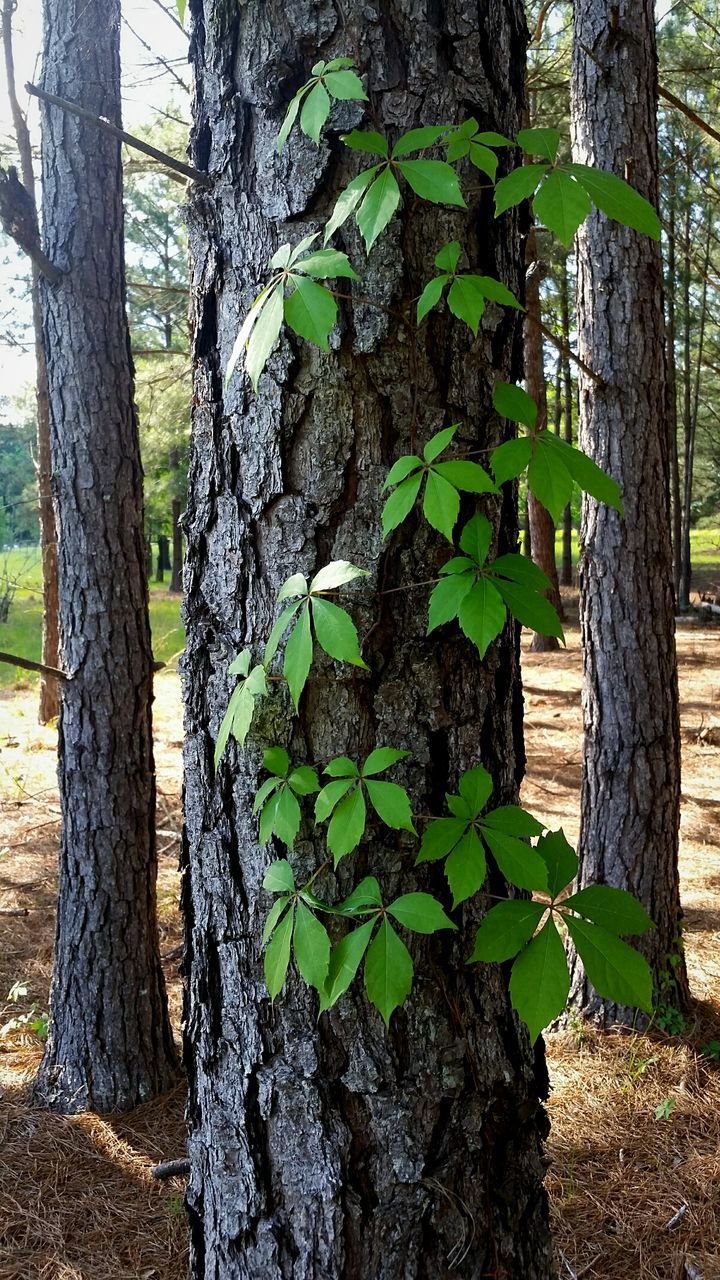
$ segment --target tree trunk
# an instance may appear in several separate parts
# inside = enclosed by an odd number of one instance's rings
[[[31,294],[36,372],[37,456],[36,460],[43,595],[42,664],[48,667],[59,668],[58,593],[56,531],[52,502],[49,404],[46,360],[43,342],[42,311],[40,292],[40,273],[35,262],[31,261]],[[5,69],[14,130],[19,154],[22,182],[32,201],[34,223],[37,230],[37,211],[34,169],[30,134],[17,97],[13,53],[12,20],[17,0],[3,0],[3,38]],[[38,718],[42,725],[57,717],[59,710],[59,693],[56,679],[43,673],[40,677]]]
[[[459,8],[433,6],[402,0],[374,8],[349,0],[339,21],[333,8],[307,0],[240,7],[193,0],[196,103],[193,162],[213,175],[213,194],[195,193],[190,222],[195,271],[194,318],[195,410],[187,519],[186,784],[185,904],[189,963],[186,1053],[189,1075],[191,1265],[196,1280],[397,1280],[450,1275],[479,1277],[492,1273],[537,1280],[551,1276],[541,1151],[545,1070],[510,1010],[505,982],[499,970],[468,971],[462,946],[433,943],[416,948],[417,984],[388,1033],[358,984],[318,1023],[316,997],[293,978],[272,1007],[263,983],[260,933],[269,901],[259,886],[272,854],[259,844],[252,808],[262,741],[284,742],[295,759],[320,761],[387,742],[413,751],[404,776],[419,812],[436,811],[461,770],[481,757],[492,771],[499,803],[515,795],[523,764],[517,637],[509,627],[484,666],[451,628],[427,640],[424,592],[392,589],[427,576],[447,553],[424,521],[412,516],[383,549],[380,532],[381,484],[393,459],[449,421],[462,421],[462,450],[488,449],[503,437],[491,404],[493,375],[520,374],[521,334],[514,313],[488,312],[477,341],[445,311],[434,312],[415,338],[382,308],[346,303],[328,356],[284,333],[254,396],[240,374],[224,385],[225,368],[240,322],[266,274],[269,252],[318,228],[359,159],[332,140],[318,149],[296,131],[279,159],[274,143],[288,101],[317,59],[352,53],[367,76],[376,127],[395,130],[475,113],[484,128],[517,129],[523,89],[525,25],[519,0],[494,4],[479,33]],[[372,676],[334,678],[331,662],[310,680],[296,719],[284,703],[241,753],[231,744],[214,777],[212,744],[232,686],[227,663],[246,644],[260,652],[274,618],[276,589],[296,569],[308,573],[339,556],[379,570],[353,602]],[[366,261],[354,227],[344,241],[362,277],[357,293],[393,310],[417,297],[441,245],[456,236],[467,243],[472,266],[522,288],[516,215],[495,222],[490,198],[471,197],[470,219],[410,201]],[[418,884],[398,841],[371,836],[354,869],[382,866],[385,889]],[[516,514],[508,498],[496,523],[499,547],[516,546]],[[320,864],[325,841],[307,831],[292,858]],[[355,103],[334,110],[333,127],[345,129],[361,117]]]
[[[560,581],[563,586],[570,587],[573,583],[572,552],[572,506],[568,503],[563,514],[563,537]],[[564,440],[568,445],[573,445],[573,392],[571,368],[569,359],[565,355],[563,359],[564,381]],[[561,293],[560,291],[562,339],[567,350],[570,344],[569,299],[567,256],[562,259],[561,278]]]
[[[182,593],[183,548],[182,531],[180,524],[181,512],[181,500],[175,497],[172,501],[172,569],[170,587],[170,593]]]
[[[691,539],[692,507],[695,452],[699,407],[700,382],[702,373],[707,311],[708,272],[710,268],[710,256],[713,228],[713,217],[708,209],[705,250],[703,259],[696,360],[692,396],[688,396],[689,405],[685,415],[686,427],[684,449],[683,505],[682,509],[681,532],[680,599],[682,608],[689,608],[692,577]],[[687,293],[688,310],[687,331],[688,336],[687,359],[688,371],[690,367],[689,352],[689,336],[691,323],[689,313],[689,285]],[[689,282],[690,270],[690,244],[688,239],[687,250],[687,274]],[[690,381],[688,372],[687,384],[689,389]]]
[[[677,286],[676,267],[677,176],[676,169],[678,158],[674,141],[670,152],[667,227],[667,270],[665,293],[667,393],[668,401],[668,440],[670,472],[671,518],[671,533],[673,557],[673,581],[675,600],[679,601],[680,589],[682,525],[682,509],[678,453],[677,370],[675,349],[676,327],[675,291]]]
[[[680,563],[678,605],[683,612],[689,608],[691,579],[690,508],[692,497],[692,474],[690,462],[694,450],[692,414],[691,317],[691,257],[692,211],[691,183],[693,178],[692,153],[688,142],[687,151],[683,259],[683,363],[682,367],[683,389],[683,470],[680,545]]]
[[[583,504],[580,612],[584,653],[583,706],[585,729],[580,881],[606,883],[635,892],[657,925],[641,944],[653,970],[658,1001],[686,1009],[688,990],[680,937],[681,919],[677,863],[680,780],[680,753],[668,493],[667,407],[664,365],[660,245],[595,213],[577,235],[580,356],[604,379],[597,386],[580,374],[580,445],[620,483],[626,516],[588,498]],[[633,177],[633,185],[657,206],[656,60],[653,0],[575,0],[572,123],[575,159]],[[633,1020],[635,1012],[598,999],[575,960],[572,994],[577,1007],[605,1022]]]
[[[525,301],[527,316],[525,326],[524,371],[526,389],[538,406],[538,431],[547,425],[547,392],[544,367],[543,339],[539,325],[541,318],[540,289],[540,273],[537,255],[536,233],[533,225],[527,235],[525,261],[528,268]],[[551,581],[552,589],[546,593],[562,619],[562,604],[559,589],[555,553],[555,527],[552,517],[532,492],[528,489],[527,504],[532,559]],[[557,637],[535,633],[531,645],[532,652],[547,652],[560,650]]]
[[[59,787],[63,820],[60,853],[60,881],[49,1035],[36,1086],[37,1097],[57,1111],[128,1109],[169,1087],[176,1078],[176,1063],[158,951],[155,896],[154,771],[151,728],[152,664],[144,561],[142,479],[124,298],[122,183],[119,144],[91,126],[50,107],[43,109],[43,221],[48,255],[66,274],[58,285],[43,284],[56,512],[59,536],[59,594],[62,666],[73,678],[63,684],[59,734]],[[119,0],[46,0],[43,72],[45,88],[120,124]]]

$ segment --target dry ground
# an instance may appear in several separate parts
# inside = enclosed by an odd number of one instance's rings
[[[548,1179],[558,1253],[558,1275],[572,1280],[720,1280],[720,631],[684,630],[679,634],[684,764],[681,870],[687,919],[686,947],[697,1008],[694,1022],[673,1035],[656,1028],[648,1036],[623,1031],[603,1037],[583,1027],[549,1037],[552,1130]],[[41,1042],[23,1027],[0,1036],[0,1280],[179,1280],[187,1274],[181,1181],[157,1184],[149,1175],[153,1163],[183,1154],[182,1089],[123,1118],[56,1117],[29,1109],[24,1090],[40,1058]],[[36,1004],[44,1010],[50,973],[58,811],[54,775],[55,733],[36,726],[34,689],[8,690],[0,705],[0,1025]],[[570,628],[568,650],[554,655],[525,654],[528,774],[522,799],[535,813],[577,836],[580,774],[580,658],[577,629]],[[159,894],[162,952],[172,953],[180,937],[177,909],[181,714],[176,676],[158,676],[156,714],[161,864]],[[179,1026],[180,992],[174,958],[165,964],[173,1013]],[[16,1003],[2,1001],[17,980],[26,982],[29,993]],[[668,1117],[655,1118],[663,1103]]]

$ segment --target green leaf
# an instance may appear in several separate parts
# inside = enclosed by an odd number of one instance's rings
[[[607,930],[574,916],[566,914],[563,918],[589,980],[600,995],[621,1005],[641,1009],[648,1013],[652,1011],[652,975],[646,960],[634,949]]]
[[[298,795],[305,796],[316,793],[320,790],[320,784],[315,771],[311,766],[297,766],[289,775],[287,781],[290,788]]]
[[[450,278],[449,274],[433,278],[426,286],[418,299],[416,316],[418,325],[425,318],[426,314],[438,304],[442,296],[444,289]]]
[[[521,624],[543,635],[550,635],[564,640],[564,635],[561,621],[553,605],[543,596],[529,588],[508,582],[500,578],[494,578],[494,584],[511,613]]]
[[[489,548],[492,536],[492,528],[487,518],[477,512],[464,527],[460,539],[460,546],[474,562],[477,566],[482,567],[485,561]]]
[[[397,166],[415,193],[422,198],[431,202],[466,207],[455,171],[447,161],[420,159],[419,160],[399,161]]]
[[[277,139],[277,152],[281,153],[294,124],[302,101],[310,87],[307,83],[297,92],[289,104],[280,130]]]
[[[476,935],[475,944],[469,963],[477,961],[501,963],[515,956],[532,938],[546,909],[543,904],[524,900],[508,900],[492,908],[481,922]]]
[[[514,145],[511,139],[494,131],[482,131],[474,135],[474,140],[481,144],[493,147],[505,147]]]
[[[561,828],[560,830],[548,832],[540,838],[536,847],[538,853],[545,861],[548,872],[548,891],[553,899],[575,878],[578,870],[578,857],[566,838]]]
[[[476,336],[479,324],[485,308],[485,296],[483,290],[478,284],[479,277],[467,276],[456,276],[449,291],[447,301],[451,312],[458,318],[466,323]]]
[[[334,777],[348,777],[355,778],[360,776],[360,772],[356,764],[348,756],[340,756],[330,761],[323,771],[326,775]]]
[[[249,674],[252,652],[248,649],[243,649],[233,660],[228,668],[228,674],[233,675],[241,675],[246,678]]]
[[[453,539],[453,530],[459,514],[460,500],[457,490],[433,470],[427,473],[427,481],[423,502],[423,512],[428,522],[452,543]]]
[[[461,777],[459,783],[460,794],[470,807],[471,816],[477,816],[485,806],[492,792],[493,786],[491,776],[483,766],[479,765],[465,772]]]
[[[400,203],[400,189],[391,168],[385,167],[370,187],[357,212],[356,221],[365,241],[367,254],[369,253],[375,241],[389,223]]]
[[[505,554],[490,562],[487,567],[488,572],[500,576],[520,585],[527,586],[537,591],[546,591],[551,589],[551,584],[549,579],[529,557],[517,554]]]
[[[532,196],[549,166],[545,164],[533,164],[520,166],[498,181],[495,188],[495,213],[497,217],[511,207],[521,203]]]
[[[562,517],[563,511],[570,501],[572,494],[572,479],[560,454],[543,442],[542,432],[528,467],[527,478],[528,486],[557,523]]]
[[[435,819],[426,827],[416,861],[416,865],[426,861],[436,861],[444,857],[454,848],[464,835],[467,829],[467,820],[454,818]]]
[[[266,984],[270,997],[273,1001],[280,992],[284,984],[290,959],[290,949],[295,913],[294,903],[276,926],[271,939],[267,946],[264,957],[264,970]]]
[[[298,619],[285,647],[283,673],[287,682],[296,711],[299,705],[299,700],[306,682],[312,662],[313,650],[309,610],[309,602],[305,602],[299,614]]]
[[[186,4],[187,0],[176,0],[176,4],[178,16],[180,23],[184,25],[186,8]]]
[[[613,934],[639,936],[655,926],[641,903],[630,893],[610,886],[602,885],[590,885],[567,898],[562,902],[562,907],[571,907],[580,914]]]
[[[414,151],[423,149],[433,145],[448,131],[448,125],[426,126],[411,130],[400,137],[394,147],[392,152],[393,158],[406,155]]]
[[[279,792],[276,787],[275,793],[264,805],[260,814],[259,833],[259,840],[261,844],[265,844],[269,842],[273,834],[279,799]]]
[[[296,918],[293,941],[295,962],[300,973],[308,985],[320,991],[324,986],[328,974],[330,958],[330,941],[326,929],[302,901],[297,901]]]
[[[303,574],[298,572],[285,580],[278,591],[277,602],[280,603],[286,599],[298,596],[305,596],[308,591],[308,586],[306,578]]]
[[[407,758],[411,753],[405,750],[400,750],[388,747],[381,747],[373,750],[366,759],[362,769],[362,776],[365,778],[377,775],[401,760]]]
[[[336,908],[336,912],[341,915],[352,915],[358,913],[364,913],[382,906],[382,898],[378,882],[375,877],[370,876],[364,878],[344,901]]]
[[[273,931],[291,899],[289,895],[285,895],[276,899],[266,919],[263,931],[262,940],[264,946]]]
[[[482,844],[474,830],[468,830],[449,855],[445,864],[445,872],[453,897],[453,909],[479,891],[486,879],[487,868],[484,850]]]
[[[317,640],[322,649],[331,657],[339,661],[344,661],[367,670],[367,666],[360,653],[358,635],[355,625],[345,610],[324,599],[313,595],[312,602],[313,621]]]
[[[459,130],[447,140],[447,159],[449,163],[455,163],[469,154],[470,148],[470,142],[468,136],[460,136]]]
[[[619,485],[586,454],[578,448],[569,445],[551,432],[543,431],[539,438],[550,447],[558,452],[568,472],[581,489],[600,501],[616,509],[622,516],[623,507]]]
[[[284,302],[284,312],[286,321],[298,335],[317,344],[325,351],[329,351],[328,336],[337,318],[337,303],[328,290],[314,281],[301,275],[292,275],[292,280],[296,288]]]
[[[498,381],[495,386],[493,394],[493,404],[498,413],[509,420],[523,424],[531,431],[535,428],[538,412],[537,406],[533,398],[519,386]]]
[[[290,848],[292,848],[299,830],[301,819],[300,807],[295,796],[289,787],[284,784],[276,794],[277,800],[273,825],[274,831],[278,838]]]
[[[383,537],[387,538],[390,533],[403,522],[414,506],[422,481],[424,472],[411,476],[400,484],[387,499],[383,507],[382,516]]]
[[[482,577],[465,597],[460,606],[458,617],[461,629],[466,636],[477,648],[480,658],[484,657],[489,646],[503,630],[506,616],[505,606],[495,587],[486,579]]]
[[[520,807],[512,805],[498,807],[486,814],[483,820],[484,824],[494,829],[516,837],[529,837],[540,835],[543,830],[543,824]]]
[[[411,991],[413,975],[413,966],[411,956],[404,944],[388,921],[383,919],[379,929],[367,952],[364,971],[365,985],[368,998],[379,1011],[387,1027],[393,1011],[403,1003]]]
[[[367,188],[377,173],[380,166],[376,166],[361,173],[353,179],[339,196],[331,216],[326,226],[323,240],[326,245],[333,234],[347,219],[355,210]]]
[[[423,452],[423,457],[427,463],[432,463],[448,446],[452,441],[459,427],[460,423],[455,423],[449,427],[445,428],[438,432],[430,438],[424,447]]]
[[[364,832],[366,820],[366,806],[361,786],[356,785],[350,793],[336,805],[327,830],[327,845],[334,858],[334,865],[337,866],[341,858],[356,848]]]
[[[439,571],[441,575],[459,575],[469,571],[473,571],[473,581],[478,567],[472,559],[466,556],[453,557],[442,566]]]
[[[432,895],[422,892],[412,892],[400,896],[386,909],[396,920],[411,931],[423,934],[430,934],[445,929],[457,930],[457,927],[446,914],[441,905]]]
[[[435,264],[440,270],[453,274],[457,267],[461,252],[461,246],[458,241],[454,241],[447,244],[439,251],[434,260]]]
[[[478,281],[478,289],[481,289],[486,299],[503,306],[507,306],[517,310],[525,310],[510,289],[494,278],[486,276],[461,277]]]
[[[560,134],[558,130],[553,128],[531,128],[522,130],[517,135],[516,142],[526,154],[543,157],[552,164],[556,157],[560,142]]]
[[[346,254],[333,249],[321,249],[305,258],[297,260],[294,264],[294,269],[315,278],[326,279],[343,278],[360,279],[352,267]]]
[[[293,266],[298,259],[309,250],[318,238],[320,233],[315,232],[302,237],[298,243],[293,248],[288,262],[288,266]]]
[[[256,793],[252,810],[255,815],[263,806],[269,797],[280,785],[281,779],[277,777],[272,777],[265,780]],[[261,843],[265,843],[264,839]]]
[[[489,476],[479,464],[463,460],[449,460],[435,464],[433,470],[457,489],[465,492],[479,494],[497,492],[496,488]]]
[[[275,655],[283,635],[291,620],[302,606],[303,601],[299,600],[285,608],[273,626],[264,652],[263,665],[267,668]]]
[[[546,178],[535,195],[533,202],[533,209],[536,219],[555,234],[565,246],[569,247],[579,226],[585,221],[591,210],[591,203],[588,194],[581,185],[562,170],[554,170]]]
[[[241,748],[243,746],[251,725],[255,707],[255,697],[267,692],[264,668],[256,667],[247,679],[238,684],[231,695],[227,708],[220,725],[214,753],[214,767],[217,768],[231,733]],[[260,673],[260,679],[251,680],[256,671]]]
[[[383,490],[402,481],[409,475],[423,465],[421,459],[413,455],[405,455],[397,460],[391,468],[382,486]]]
[[[350,70],[341,70],[326,72],[323,78],[327,90],[333,98],[344,101],[349,100],[368,100],[362,83],[357,74]]]
[[[458,616],[461,603],[474,584],[475,578],[473,572],[464,574],[450,575],[441,579],[435,587],[430,597],[427,634],[429,634],[439,626],[449,622]]]
[[[261,885],[270,892],[290,893],[295,891],[295,881],[293,871],[287,859],[279,859],[272,863],[266,872]]]
[[[377,131],[367,130],[353,130],[349,133],[341,135],[342,142],[351,149],[385,157],[389,155],[389,149],[387,139]]]
[[[597,207],[609,217],[658,241],[661,235],[661,225],[656,209],[633,188],[613,173],[574,163],[564,166],[582,185]]]
[[[329,591],[362,577],[369,577],[369,572],[344,560],[338,560],[331,562],[320,570],[313,578],[309,586],[310,593],[315,593]]]
[[[349,790],[355,780],[351,777],[346,777],[325,785],[317,797],[315,805],[315,820],[317,824],[323,822],[328,818],[339,801]]]
[[[265,300],[247,341],[245,368],[254,390],[257,391],[259,379],[272,349],[280,333],[283,315],[283,288],[281,282],[270,291]],[[226,377],[229,377],[233,364],[232,356]]]
[[[548,871],[545,862],[531,846],[522,841],[481,823],[483,838],[505,879],[518,888],[535,891],[547,892]]]
[[[321,131],[329,115],[330,109],[330,98],[322,82],[317,82],[307,95],[303,104],[300,119],[300,127],[304,133],[319,146]]]
[[[263,763],[266,770],[282,778],[286,776],[290,767],[290,759],[286,750],[280,747],[274,746],[264,751],[263,758]]]
[[[412,813],[409,798],[406,790],[401,786],[395,783],[384,781],[373,781],[369,780],[365,783],[370,802],[378,815],[385,824],[394,829],[403,829],[415,834],[415,828],[412,821]]]
[[[326,63],[323,71],[328,72],[349,67],[353,67],[354,63],[354,59],[351,57],[342,56],[333,59]]]
[[[520,475],[528,465],[532,452],[532,439],[528,436],[522,436],[507,441],[494,450],[491,455],[490,462],[497,484],[500,485]]]
[[[528,1027],[533,1044],[545,1026],[561,1013],[566,1003],[569,990],[569,977],[564,946],[553,920],[550,916],[540,932],[518,956],[512,968],[509,990],[513,1007]]]
[[[498,162],[496,155],[485,146],[478,143],[473,139],[469,142],[468,149],[469,158],[472,164],[481,171],[488,175],[494,183],[497,174]]]
[[[278,248],[269,261],[269,267],[272,268],[283,270],[288,266],[291,255],[291,246],[288,242]]]
[[[354,979],[367,949],[376,921],[372,919],[347,933],[332,951],[325,986],[321,994],[320,1007],[323,1012],[332,1006],[347,991]]]

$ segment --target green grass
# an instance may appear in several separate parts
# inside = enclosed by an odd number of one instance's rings
[[[691,543],[691,560],[693,569],[717,568],[720,564],[720,526],[715,524],[711,526],[693,528],[690,533]],[[575,567],[579,557],[579,540],[577,528],[572,529],[572,562]],[[556,529],[556,559],[559,566],[562,554],[562,529]]]
[[[0,624],[0,649],[37,661],[41,660],[42,608],[41,586],[42,579],[39,550],[33,549],[29,551],[12,550],[0,553],[0,581],[6,575],[19,584],[11,606],[8,621]],[[169,574],[164,584],[150,583],[150,618],[155,660],[168,663],[177,658],[184,645],[184,630],[180,617],[180,597],[168,595]],[[34,674],[5,663],[0,663],[0,687],[11,685],[18,679],[33,680],[37,678]]]

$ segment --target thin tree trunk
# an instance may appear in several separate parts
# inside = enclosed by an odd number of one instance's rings
[[[531,269],[537,265],[536,229],[531,225],[526,242],[526,265],[527,269],[525,302],[528,318],[525,323],[524,371],[526,388],[538,407],[538,430],[547,424],[547,392],[544,367],[543,341],[539,323],[541,316],[539,271]],[[534,563],[547,575],[553,587],[546,593],[562,618],[562,603],[559,590],[555,554],[555,526],[550,514],[529,489],[527,503],[531,552]],[[532,652],[549,652],[559,650],[559,640],[555,637],[535,633],[531,645]]]
[[[683,473],[681,520],[680,565],[678,600],[679,607],[682,611],[689,609],[691,576],[690,533],[690,506],[692,495],[692,483],[689,464],[691,454],[692,422],[691,312],[690,286],[691,282],[691,260],[692,204],[690,189],[692,177],[691,154],[688,145],[686,176],[686,198],[684,224],[684,243],[682,289],[683,307],[683,363],[682,367],[683,389]]]
[[[580,446],[613,475],[622,489],[625,517],[591,499],[584,500],[580,583],[584,668],[583,708],[585,729],[579,881],[605,883],[636,892],[658,927],[641,942],[653,970],[657,1000],[685,1010],[689,998],[682,946],[677,862],[680,780],[680,751],[668,495],[667,406],[663,346],[662,277],[659,245],[594,213],[577,235],[579,352],[604,381],[596,386],[580,375]],[[575,0],[572,121],[574,158],[620,173],[631,171],[634,186],[657,206],[656,60],[653,0]],[[601,1000],[589,985],[575,957],[571,996],[578,1008],[604,1022],[632,1021],[636,1013]]]
[[[475,113],[487,128],[517,129],[523,89],[525,22],[518,0],[501,0],[485,12],[480,33],[453,9],[400,0],[374,8],[349,0],[341,17],[310,0],[228,8],[195,0],[193,49],[197,90],[193,161],[215,176],[215,194],[193,200],[195,414],[187,516],[186,785],[185,908],[190,952],[186,1049],[189,1073],[191,1267],[196,1280],[413,1280],[453,1276],[501,1275],[545,1280],[552,1274],[540,1154],[545,1074],[509,1008],[505,982],[499,971],[468,972],[461,947],[431,944],[416,948],[417,986],[388,1033],[358,984],[318,1023],[316,997],[294,978],[272,1008],[262,978],[260,932],[269,903],[260,883],[272,854],[260,845],[251,808],[263,740],[284,743],[296,761],[359,753],[385,741],[413,751],[402,769],[419,811],[436,811],[461,770],[482,756],[494,775],[497,798],[514,797],[522,765],[517,637],[509,627],[485,666],[454,631],[428,643],[424,593],[391,590],[421,577],[447,553],[425,522],[413,516],[383,549],[379,524],[382,482],[393,459],[449,421],[461,421],[464,449],[487,448],[503,437],[491,404],[493,376],[521,373],[521,334],[514,315],[497,313],[476,340],[445,311],[434,313],[415,339],[382,309],[345,303],[330,355],[283,335],[254,396],[240,374],[225,387],[224,370],[239,327],[277,245],[316,230],[358,162],[349,151],[293,135],[279,159],[274,144],[287,101],[318,59],[352,52],[367,75],[375,127],[396,130]],[[275,593],[285,577],[343,557],[379,570],[353,601],[371,677],[326,665],[312,675],[297,718],[283,700],[241,752],[231,745],[214,777],[213,741],[230,692],[228,661],[246,644],[260,650],[275,614]],[[411,201],[366,261],[357,233],[346,223],[345,245],[362,274],[360,293],[393,310],[418,294],[442,242],[467,236],[471,262],[521,289],[516,218],[494,223],[490,203],[471,196],[470,220]],[[372,866],[388,889],[417,883],[401,843],[372,836],[349,874]],[[500,548],[517,545],[516,513],[507,499],[495,531]],[[323,861],[323,838],[307,831],[292,858]],[[356,106],[340,108],[333,119],[341,129],[360,117]]]
[[[667,389],[668,405],[668,442],[670,466],[671,528],[673,559],[673,580],[675,600],[679,601],[680,587],[682,524],[682,509],[678,452],[677,369],[675,348],[676,325],[675,291],[677,286],[676,271],[677,165],[678,159],[674,142],[670,154],[670,177],[667,225],[667,275],[665,293]]]
[[[58,668],[59,660],[57,553],[55,522],[52,502],[49,407],[47,371],[43,341],[39,270],[35,262],[31,260],[31,293],[36,372],[37,452],[36,464],[43,593],[42,665]],[[22,182],[32,202],[37,231],[37,210],[34,169],[30,136],[25,118],[20,108],[16,90],[13,49],[12,20],[17,0],[3,0],[3,44],[8,93],[19,156]],[[59,694],[57,680],[43,673],[40,679],[38,718],[44,724],[57,717],[59,710]]]
[[[572,507],[568,503],[563,514],[563,533],[561,571],[560,581],[563,586],[573,586],[572,549]],[[573,445],[573,390],[570,360],[565,356],[564,361],[564,439],[567,444]],[[563,257],[561,272],[561,316],[562,338],[566,351],[570,345],[569,298],[567,257]]]
[[[179,498],[173,498],[172,503],[172,569],[170,587],[170,593],[182,593],[182,586],[183,551],[182,530],[180,525],[181,511],[181,502]]]
[[[62,814],[59,898],[48,1040],[36,1084],[36,1096],[49,1107],[63,1112],[126,1110],[168,1088],[176,1079],[176,1063],[158,949],[155,894],[154,773],[151,726],[152,664],[144,562],[142,481],[125,302],[120,146],[116,140],[51,106],[43,108],[43,222],[48,257],[66,273],[57,285],[42,285],[58,531],[61,662],[72,678],[63,683],[59,733],[59,785]],[[45,0],[44,87],[120,124],[119,0]]]
[[[700,380],[702,371],[706,325],[708,278],[713,222],[711,211],[708,207],[706,239],[702,273],[702,285],[695,369],[692,391],[686,410],[686,427],[684,447],[683,506],[682,510],[680,588],[680,599],[684,608],[689,607],[692,576],[692,564],[690,530],[691,529],[695,447],[699,406]],[[687,343],[686,351],[688,374],[686,382],[687,391],[690,392],[690,322],[689,317],[686,325]],[[686,268],[688,281],[687,300],[689,306],[690,245],[688,238]]]

